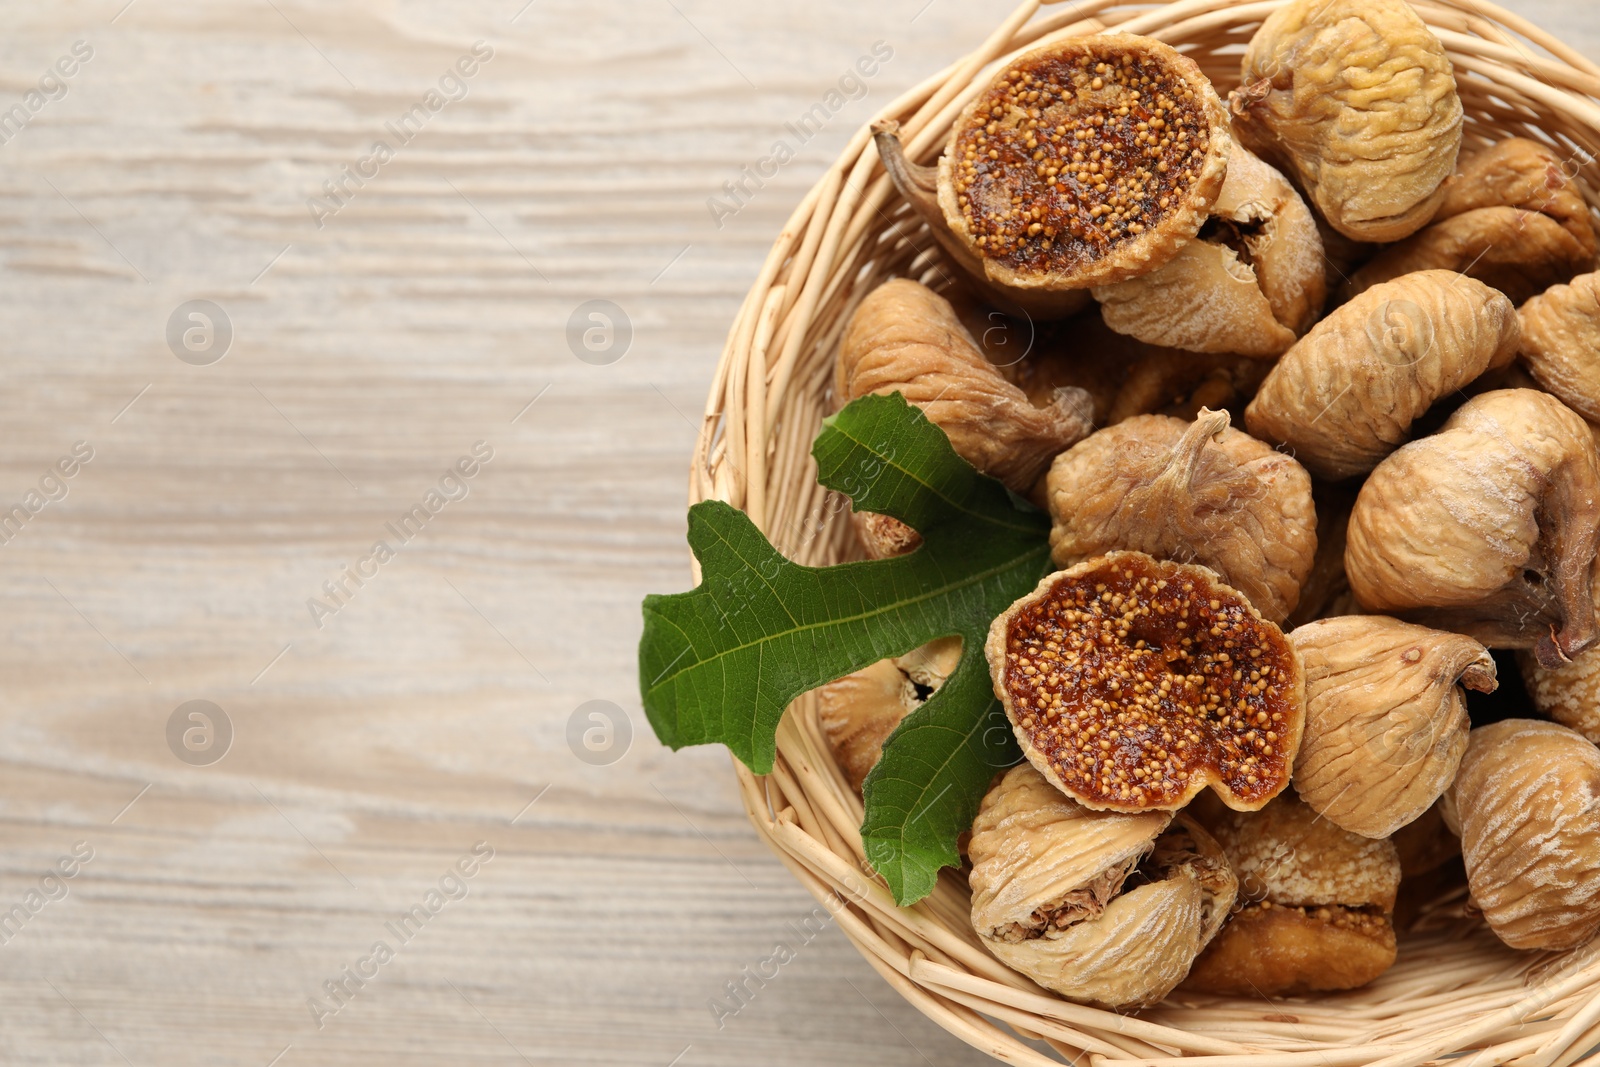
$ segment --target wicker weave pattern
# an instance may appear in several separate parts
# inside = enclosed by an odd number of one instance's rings
[[[1058,1064],[1014,1035],[1046,1041],[1070,1061],[1156,1065],[1180,1062],[1222,1067],[1411,1067],[1470,1049],[1449,1063],[1462,1066],[1566,1067],[1600,1043],[1600,949],[1558,958],[1510,951],[1479,923],[1462,920],[1463,899],[1441,899],[1402,940],[1398,964],[1369,988],[1315,999],[1275,1001],[1175,995],[1159,1008],[1131,1017],[1067,1003],[996,962],[979,944],[968,921],[968,891],[962,879],[946,870],[932,895],[912,908],[899,909],[863,863],[860,802],[835,767],[817,726],[812,698],[792,706],[778,733],[778,758],[772,775],[757,778],[735,762],[746,809],[755,828],[807,888],[829,907],[867,960],[914,1005],[973,1046],[1007,1063]],[[708,400],[690,479],[690,503],[714,497],[743,508],[780,550],[801,563],[820,565],[858,556],[841,498],[818,487],[809,447],[831,402],[833,360],[840,334],[861,297],[886,278],[908,275],[941,289],[949,280],[933,240],[888,184],[865,126],[790,217],[732,327]],[[1451,53],[1466,114],[1466,149],[1515,134],[1554,144],[1596,208],[1600,177],[1600,68],[1518,17],[1476,0],[1413,3]],[[1241,48],[1280,1],[1189,0],[1152,6],[1093,0],[1050,7],[1028,0],[975,51],[889,104],[880,116],[898,119],[910,158],[930,163],[946,141],[951,124],[998,60],[1040,43],[1115,29],[1157,37],[1194,57],[1224,95],[1237,84]]]

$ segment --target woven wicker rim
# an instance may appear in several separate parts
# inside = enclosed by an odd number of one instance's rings
[[[946,870],[931,897],[900,909],[864,863],[861,804],[828,754],[809,695],[794,703],[779,728],[774,772],[758,777],[734,762],[746,811],[757,831],[809,891],[830,910],[869,963],[912,1004],[967,1043],[1009,1064],[1050,1065],[1062,1062],[1017,1038],[1041,1041],[1072,1062],[1229,1067],[1411,1067],[1445,1058],[1458,1067],[1567,1067],[1600,1043],[1600,949],[1563,955],[1512,952],[1477,922],[1463,921],[1460,895],[1439,900],[1401,940],[1398,963],[1378,981],[1352,993],[1275,1001],[1176,994],[1158,1007],[1131,1017],[1065,1002],[999,963],[978,943],[969,923],[969,892],[962,878]],[[869,134],[865,125],[786,223],[734,322],[711,387],[691,472],[690,503],[714,497],[743,508],[779,549],[798,562],[819,566],[859,555],[845,517],[848,501],[819,487],[809,447],[830,404],[834,353],[841,332],[861,297],[890,276],[913,277],[938,287],[947,279],[936,244],[888,184]],[[1467,148],[1515,134],[1544,142],[1568,158],[1594,213],[1600,181],[1600,68],[1525,20],[1479,0],[1412,1],[1451,54],[1466,115]],[[898,119],[910,158],[929,163],[946,141],[954,119],[997,62],[1042,42],[1115,30],[1160,38],[1194,58],[1224,93],[1237,84],[1242,46],[1281,1],[1188,0],[1156,5],[1087,0],[1058,7],[1028,0],[977,49],[887,105],[877,117]]]

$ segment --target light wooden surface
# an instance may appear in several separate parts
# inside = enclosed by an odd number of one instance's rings
[[[813,904],[746,828],[721,750],[666,754],[647,732],[633,675],[642,594],[686,588],[683,469],[725,327],[790,207],[872,109],[973,45],[1011,6],[1002,0],[734,4],[717,0],[418,2],[103,0],[2,6],[0,112],[20,103],[56,60],[84,41],[94,53],[0,150],[0,509],[23,497],[80,440],[94,458],[0,550],[0,915],[19,905],[27,920],[0,947],[0,1063],[171,1064],[977,1064],[983,1060],[904,1005],[831,929],[802,946],[793,930]],[[632,320],[633,344],[619,363],[590,366],[568,350],[567,317],[590,299],[614,300]],[[203,367],[176,359],[164,335],[172,310],[191,298],[216,301],[235,331],[227,356]],[[192,767],[168,749],[168,717],[186,700],[215,701],[236,733],[221,762]],[[634,729],[632,747],[610,766],[586,765],[567,744],[569,716],[590,699],[620,704]],[[386,531],[480,440],[494,457],[409,544]],[[880,40],[894,57],[804,145],[786,130]],[[406,145],[385,130],[481,39],[494,53]],[[481,840],[495,855],[405,944],[388,929]],[[781,138],[797,156],[719,228],[705,202]],[[306,202],[379,139],[396,152],[319,230]],[[398,551],[319,628],[306,602],[382,538]],[[708,1004],[782,940],[798,954],[720,1029]],[[309,1003],[382,940],[399,951],[319,1027]],[[1515,4],[1591,54],[1600,54],[1600,19],[1591,5]],[[94,855],[73,879],[42,883],[58,900],[28,894],[78,841]]]

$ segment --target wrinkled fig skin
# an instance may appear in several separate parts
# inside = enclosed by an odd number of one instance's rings
[[[1570,662],[1551,669],[1543,667],[1527,652],[1518,652],[1518,662],[1529,697],[1540,713],[1577,732],[1591,742],[1600,744],[1600,647],[1594,647],[1573,657]],[[1591,580],[1600,573],[1600,559],[1591,572]],[[1600,629],[1600,605],[1596,606],[1596,626]]]
[[[1313,501],[1317,518],[1316,539],[1317,548],[1310,573],[1302,584],[1300,599],[1286,622],[1286,628],[1295,628],[1316,620],[1333,616],[1355,614],[1359,612],[1344,571],[1344,556],[1349,516],[1355,500],[1355,490],[1343,486],[1319,482],[1313,484]]]
[[[1250,153],[1236,148],[1230,159],[1227,177],[1200,238],[1184,246],[1173,260],[1154,272],[1093,291],[1108,327],[1150,343],[1189,351],[1261,357],[1277,356],[1314,322],[1327,296],[1321,241],[1313,215],[1283,175]]]
[[[1597,252],[1597,238],[1586,199],[1569,171],[1571,157],[1565,159],[1552,148],[1524,138],[1512,138],[1462,156],[1457,172],[1445,185],[1446,196],[1434,222],[1486,207],[1501,206],[1536,211],[1556,221],[1569,233],[1592,261]]]
[[[1444,271],[1425,271],[1374,287],[1322,320],[1278,361],[1246,411],[1246,425],[1253,436],[1286,447],[1315,475],[1334,481],[1367,472],[1409,437],[1412,424],[1434,404],[1490,370],[1511,364],[1521,336],[1515,308],[1502,294],[1477,281]]]
[[[1374,285],[1418,270],[1441,269],[1463,272],[1504,293],[1516,305],[1595,266],[1596,238],[1585,199],[1554,150],[1526,139],[1512,138],[1463,157],[1456,173],[1446,183],[1444,201],[1429,227],[1379,254],[1342,286],[1341,299],[1347,300]]]
[[[1012,769],[986,796],[974,824],[970,847],[973,926],[987,948],[1005,964],[1069,999],[1112,1009],[1144,1007],[1157,1003],[1183,979],[1196,955],[1215,934],[1234,903],[1236,883],[1215,841],[1187,817],[1154,812],[1128,815],[1088,811],[1056,791],[1027,764]],[[1126,882],[1137,867],[1141,875],[1130,889]]]
[[[1239,881],[1239,907],[1209,948],[1198,958],[1184,987],[1199,992],[1255,996],[1282,996],[1359,987],[1379,976],[1396,958],[1396,940],[1390,919],[1400,881],[1400,863],[1393,843],[1353,835],[1327,822],[1291,794],[1284,794],[1257,813],[1229,813],[1211,827]]]
[[[1600,750],[1576,733],[1553,723],[1512,719],[1475,729],[1453,790],[1461,828],[1462,846],[1472,898],[1499,939],[1515,949],[1562,950],[1587,942],[1600,927]]]
[[[903,719],[919,705],[912,681],[892,660],[884,660],[829,683],[818,690],[818,719],[834,758],[852,787],[859,794],[866,776],[881,756],[882,744]]]
[[[1026,494],[1056,454],[1080,439],[1091,430],[1089,396],[1080,389],[1058,389],[1050,407],[1035,407],[1021,390],[1005,381],[977,346],[947,300],[916,282],[897,278],[878,287],[864,299],[848,324],[838,354],[836,393],[841,404],[867,394],[900,392],[948,435],[955,451],[980,471],[999,480],[1018,493]]]
[[[1047,480],[1053,562],[1063,568],[1116,549],[1139,551],[1159,558],[1208,566],[1248,598],[1265,619],[1281,623],[1293,610],[1316,553],[1316,521],[1309,476],[1295,460],[1230,427],[1228,413],[1203,410],[1191,424],[1166,416],[1141,416],[1099,431],[1056,458]]]
[[[1441,186],[1455,168],[1462,135],[1463,115],[1451,64],[1440,42],[1404,0],[1295,0],[1275,10],[1252,39],[1243,60],[1241,86],[1230,98],[1237,135],[1245,146],[1291,171],[1332,226],[1355,241],[1390,242],[1406,237],[1428,223],[1446,196]]]
[[[1482,394],[1463,405],[1436,434],[1402,447],[1376,468],[1361,488],[1349,525],[1345,572],[1363,608],[1467,634],[1491,648],[1533,648],[1540,664],[1556,667],[1593,645],[1597,634],[1590,575],[1600,520],[1600,462],[1589,426],[1552,396],[1531,390],[1503,390]]]
[[[1443,819],[1443,796],[1415,820],[1398,829],[1390,838],[1396,847],[1401,867],[1403,892],[1406,880],[1435,870],[1461,855],[1459,838],[1449,828]]]
[[[1600,346],[1600,273],[1587,273],[1531,299],[1518,310],[1522,327],[1521,362],[1540,385],[1592,423],[1600,423]]]
[[[1422,270],[1461,272],[1505,294],[1515,305],[1594,266],[1594,260],[1558,222],[1540,213],[1508,207],[1486,207],[1438,221],[1401,243],[1388,248],[1352,276],[1340,295],[1347,300],[1379,283]]]
[[[1408,624],[1383,616],[1351,616],[1310,623],[1289,634],[1305,670],[1307,722],[1295,766],[1294,787],[1302,800],[1337,826],[1369,838],[1386,838],[1422,815],[1451,784],[1466,746],[1470,727],[1462,685],[1483,693],[1496,688],[1495,663],[1485,648],[1469,637]]]

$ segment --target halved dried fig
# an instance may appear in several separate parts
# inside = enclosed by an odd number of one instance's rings
[[[1215,841],[1187,816],[1158,812],[1127,814],[1090,811],[1059,793],[1026,763],[1010,770],[983,800],[970,841],[973,927],[988,949],[1002,961],[1042,985],[1072,999],[1118,1010],[1156,1004],[1182,980],[1193,960],[1220,927],[1234,901],[1236,883]]]
[[[1159,41],[1122,33],[1074,38],[1034,50],[1012,61],[973,100],[956,121],[936,176],[906,160],[891,123],[874,127],[878,149],[892,180],[957,260],[1016,299],[1090,288],[1142,274],[1164,264],[1199,231],[1221,187],[1232,143],[1224,106],[1196,63]],[[928,195],[936,183],[937,201]]]
[[[1288,635],[1300,656],[1305,677],[1306,726],[1294,769],[1295,791],[1309,806],[1341,828],[1371,838],[1385,838],[1422,815],[1451,784],[1466,746],[1470,725],[1462,686],[1486,693],[1496,689],[1495,663],[1485,648],[1470,637],[1409,624],[1383,616],[1350,616],[1309,623]]]
[[[1230,98],[1237,135],[1246,146],[1269,160],[1286,164],[1333,227],[1357,241],[1392,242],[1407,236],[1429,222],[1446,195],[1441,186],[1455,168],[1462,135],[1463,114],[1450,61],[1438,38],[1404,0],[1294,0],[1275,9],[1252,38],[1243,60],[1241,86]]]
[[[1499,390],[1470,399],[1435,434],[1406,445],[1385,459],[1365,481],[1351,515],[1345,572],[1363,608],[1470,635],[1489,647],[1534,649],[1539,662],[1554,668],[1591,646],[1597,633],[1590,574],[1600,532],[1600,459],[1588,425],[1553,396],[1532,390]]]
[[[1106,323],[1114,330],[1154,344],[1192,351],[1266,357],[1279,355],[1314,322],[1327,296],[1321,242],[1313,215],[1283,175],[1247,151],[1236,147],[1229,160],[1226,180],[1198,239],[1185,245],[1169,263],[1153,272],[1093,290]]]
[[[1025,495],[1056,454],[1086,435],[1091,428],[1088,395],[1079,389],[1057,389],[1050,407],[1035,407],[1021,390],[1005,381],[977,346],[948,301],[920,283],[896,278],[869,292],[852,317],[840,342],[835,389],[841,404],[870,393],[899,392],[947,434],[955,451],[979,470]]]
[[[1258,809],[1286,786],[1304,723],[1303,684],[1298,658],[1284,634],[1208,568],[1160,561],[1140,552],[1113,552],[1051,575],[994,621],[985,648],[996,691],[1026,757],[1053,785],[1089,808],[1114,811],[1177,810],[1210,785],[1232,809]]]
[[[1513,719],[1474,729],[1453,790],[1471,895],[1493,931],[1512,948],[1559,950],[1585,943],[1600,927],[1600,750],[1575,732],[1553,723]]]
[[[1521,361],[1537,383],[1592,423],[1600,423],[1600,325],[1600,273],[1586,273],[1527,301],[1518,311],[1522,328]]]
[[[1481,283],[1447,271],[1424,271],[1373,287],[1317,324],[1277,362],[1246,411],[1246,425],[1253,436],[1288,448],[1315,475],[1335,480],[1366,472],[1408,438],[1413,423],[1441,398],[1447,396],[1487,371],[1514,361],[1520,333],[1515,309],[1505,296]]]
[[[1244,593],[1266,619],[1281,623],[1296,606],[1301,584],[1310,572],[1316,549],[1316,521],[1309,477],[1295,460],[1230,427],[1228,413],[1203,410],[1192,424],[1166,416],[1140,416],[1098,431],[1055,459],[1047,479],[1053,561],[1063,568],[1115,549],[1135,550],[1160,558],[1203,564]]]
[[[1396,940],[1391,918],[1402,873],[1393,843],[1360,837],[1324,821],[1290,792],[1257,813],[1231,813],[1211,828],[1240,881],[1240,906],[1194,966],[1183,987],[1194,991],[1252,996],[1285,996],[1309,992],[1356,988],[1380,976],[1396,959]]]

